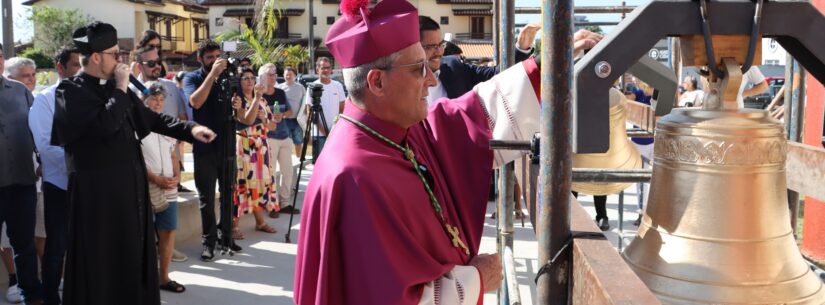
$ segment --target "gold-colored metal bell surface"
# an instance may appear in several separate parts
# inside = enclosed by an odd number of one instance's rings
[[[785,167],[787,146],[782,125],[769,117],[766,111],[744,109],[738,110],[676,109],[657,123],[654,147],[654,160],[649,202],[636,237],[622,254],[632,268],[664,304],[825,304],[824,284],[808,267],[796,245],[789,221]]]
[[[627,99],[621,92],[615,89],[611,89],[610,93],[609,124],[610,129],[609,140],[609,148],[607,152],[603,153],[581,154],[574,154],[572,159],[574,168],[595,168],[618,169],[637,169],[642,167],[642,162],[640,154],[636,148],[630,141],[627,136],[626,129],[626,109]],[[632,185],[632,183],[592,183],[572,182],[571,189],[579,193],[591,195],[608,195],[618,193]]]

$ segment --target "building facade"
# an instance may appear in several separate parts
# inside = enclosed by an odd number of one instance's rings
[[[63,9],[79,9],[93,19],[112,24],[118,31],[120,49],[128,51],[134,49],[145,30],[150,29],[157,31],[161,36],[164,58],[171,64],[179,64],[192,53],[197,50],[198,43],[211,35],[208,19],[208,8],[197,3],[193,0],[29,0],[22,4],[32,6],[48,6]]]
[[[465,50],[465,56],[472,58],[492,56],[492,35],[493,29],[492,10],[493,0],[411,0],[410,2],[418,8],[420,15],[431,17],[440,24],[445,36],[450,38]],[[315,56],[331,56],[324,44],[326,33],[334,22],[342,16],[339,8],[340,4],[339,0],[282,0],[278,2],[279,18],[279,28],[277,36],[282,43],[308,46],[310,27],[309,5],[311,1],[313,14],[312,23],[314,40]],[[198,3],[209,8],[208,19],[213,36],[225,31],[241,30],[243,25],[252,26],[255,21],[253,0],[202,0]],[[370,0],[371,5],[375,4],[376,0]]]

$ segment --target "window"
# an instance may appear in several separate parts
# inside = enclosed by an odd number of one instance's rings
[[[247,27],[247,28],[252,29],[254,28],[254,18],[242,18],[245,20],[243,20]]]
[[[277,19],[277,26],[276,33],[275,33],[277,38],[288,38],[289,36],[288,17],[284,16],[282,16]]]
[[[335,17],[333,16],[328,16],[327,19],[327,25],[331,25],[334,24],[335,20]]]
[[[312,23],[313,25],[317,25],[317,17],[315,16],[313,16]]]
[[[443,25],[448,25],[449,23],[449,17],[447,16],[442,16],[440,19],[440,24]]]
[[[204,19],[198,19],[192,18],[192,23],[194,39],[194,42],[197,43],[209,37],[209,29],[208,20]]]
[[[224,23],[223,20],[224,19],[220,17],[216,17],[218,18],[215,18],[215,26],[220,27],[222,27]]]
[[[172,21],[167,19],[165,22],[165,32],[166,40],[171,40],[172,36]]]
[[[470,17],[471,25],[471,38],[474,39],[484,39],[484,30],[485,32],[484,17],[482,16],[472,16],[474,17]]]

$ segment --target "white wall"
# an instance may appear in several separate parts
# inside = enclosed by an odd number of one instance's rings
[[[95,20],[111,24],[117,29],[119,38],[134,38],[135,34],[135,10],[136,4],[123,0],[41,0],[32,6],[48,6],[63,9],[78,9]]]
[[[778,65],[785,65],[787,52],[774,40],[770,38],[762,38],[762,64],[771,63],[768,61],[778,61]]]

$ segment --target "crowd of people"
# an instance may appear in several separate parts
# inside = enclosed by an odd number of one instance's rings
[[[191,191],[180,185],[185,142],[192,142],[195,182],[201,209],[203,250],[200,260],[213,260],[221,226],[215,215],[215,183],[223,184],[223,152],[214,139],[223,136],[219,86],[214,85],[228,67],[219,45],[211,40],[202,41],[197,51],[200,69],[175,73],[167,70],[159,34],[148,29],[132,52],[130,66],[122,62],[114,28],[98,21],[74,32],[74,44],[64,47],[54,56],[59,82],[36,93],[36,65],[32,60],[19,57],[5,59],[0,53],[0,87],[4,108],[0,115],[2,153],[3,169],[0,173],[0,221],[3,225],[2,257],[9,274],[8,302],[33,304],[124,304],[123,297],[133,296],[134,305],[154,303],[160,289],[182,294],[186,288],[169,277],[170,262],[189,259],[175,248],[178,193]],[[301,213],[292,206],[293,156],[301,153],[307,110],[306,89],[298,81],[295,67],[282,67],[285,82],[277,83],[279,68],[273,63],[264,63],[255,71],[249,58],[240,59],[237,74],[240,85],[231,102],[234,110],[237,171],[233,192],[232,251],[239,252],[244,249],[233,241],[245,239],[238,225],[244,214],[253,214],[258,232],[277,233],[276,229],[266,223],[265,217],[277,218],[282,213]],[[318,82],[326,88],[321,99],[330,129],[346,98],[342,85],[331,78],[331,60],[318,58]],[[329,131],[317,128],[313,138],[317,156]],[[131,253],[114,261],[108,255],[119,245]],[[127,281],[115,274],[123,272],[137,275]],[[106,221],[87,222],[104,214]],[[158,275],[151,279],[139,274],[147,272]],[[128,83],[131,77],[145,88]],[[145,181],[133,180],[144,175]],[[113,228],[127,228],[115,233]]]

